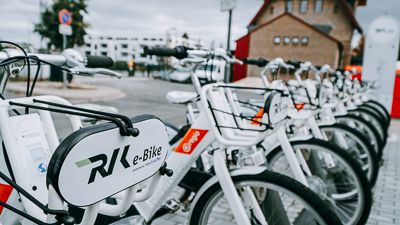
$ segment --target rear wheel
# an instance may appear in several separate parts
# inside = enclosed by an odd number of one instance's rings
[[[317,195],[300,183],[284,175],[265,170],[263,173],[236,176],[232,177],[233,182],[241,198],[246,210],[246,212],[251,221],[251,224],[286,225],[293,224],[297,225],[304,224],[339,225],[340,221],[327,205]],[[237,224],[232,213],[219,183],[218,182],[211,186],[201,195],[193,208],[190,219],[190,225],[209,225],[213,224],[218,225],[222,224],[226,225],[233,224]]]
[[[332,209],[338,216],[341,220],[343,224],[352,225],[361,225],[366,223],[370,213],[372,201],[372,196],[369,182],[357,161],[356,161],[344,150],[326,141],[315,139],[304,141],[294,141],[290,143],[294,151],[300,151],[307,165],[311,172],[311,175],[306,175],[309,187],[329,202]],[[291,177],[294,177],[287,160],[280,146],[267,155],[268,164],[270,169],[277,172],[282,173]]]

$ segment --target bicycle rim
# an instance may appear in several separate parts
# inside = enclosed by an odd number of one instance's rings
[[[371,195],[369,183],[362,171],[361,168],[355,169],[359,163],[350,158],[352,157],[339,148],[335,149],[332,144],[322,141],[313,139],[310,141],[301,141],[293,142],[292,146],[294,150],[300,149],[302,152],[312,172],[312,176],[308,176],[309,187],[329,202],[333,210],[341,220],[343,224],[351,225],[356,224],[364,224],[369,215],[371,204]],[[274,150],[268,158],[269,168],[274,171],[293,177],[283,151],[278,148]],[[333,160],[334,166],[330,165],[323,159],[323,155],[329,155]],[[343,156],[345,153],[346,157]]]
[[[237,188],[238,193],[250,189],[256,198],[260,208],[262,209],[263,215],[268,225],[288,225],[292,224],[296,225],[315,224],[328,224],[333,223],[335,224],[340,221],[335,217],[335,219],[326,219],[327,215],[320,214],[321,207],[325,210],[330,210],[317,196],[311,197],[305,194],[300,194],[308,191],[300,190],[296,194],[286,186],[296,187],[299,183],[287,177],[290,181],[286,180],[287,184],[283,187],[279,184],[275,182],[270,182],[260,179],[253,179],[250,174],[248,179],[233,182]],[[231,225],[236,224],[234,218],[224,195],[222,189],[218,188],[208,199],[202,210],[199,221],[195,224],[204,225]],[[246,202],[244,195],[240,194],[242,200],[252,224],[264,224],[254,214]],[[309,202],[315,200],[313,206]],[[277,175],[281,178],[285,176]]]
[[[383,147],[383,144],[378,132],[376,128],[375,128],[362,118],[358,118],[357,116],[353,115],[348,115],[346,116],[336,117],[336,121],[341,124],[344,124],[363,133],[368,139],[370,143],[374,148],[374,149],[378,156],[379,157]]]
[[[325,126],[320,126],[321,131],[325,133],[327,140],[334,144],[338,144],[340,142],[335,134],[339,134],[342,135],[343,139],[346,143],[347,147],[342,149],[344,149],[354,157],[352,158],[359,162],[368,179],[372,185],[374,185],[377,177],[378,169],[378,165],[377,156],[372,146],[370,146],[365,138],[362,133],[355,131],[351,128],[341,124],[335,124],[337,125]]]

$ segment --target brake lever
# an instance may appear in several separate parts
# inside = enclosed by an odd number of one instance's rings
[[[123,76],[119,73],[108,69],[102,68],[91,68],[79,67],[75,67],[70,69],[71,73],[76,75],[89,76],[93,76],[97,74],[105,75],[113,77],[116,77],[120,79]]]

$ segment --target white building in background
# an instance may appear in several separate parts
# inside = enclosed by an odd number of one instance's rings
[[[172,36],[168,31],[166,35],[153,36],[137,37],[108,36],[87,36],[85,39],[85,45],[81,49],[82,53],[88,55],[102,55],[110,57],[115,61],[127,61],[134,59],[138,63],[156,63],[156,58],[145,57],[141,56],[142,51],[144,46],[153,47],[173,47],[177,46],[182,45],[193,48],[197,48],[202,47],[202,42],[199,40],[195,40],[184,38],[175,34]]]
[[[133,59],[137,62],[149,62],[149,59],[141,56],[143,46],[156,47],[162,47],[166,46],[166,42],[165,37],[161,36],[145,37],[132,37],[110,36],[89,36],[85,38],[85,45],[81,49],[84,54],[89,55],[102,55],[110,57],[115,61],[128,61]]]
[[[169,33],[167,33],[166,38],[166,46],[172,48],[178,46],[183,46],[195,49],[199,49],[203,47],[204,45],[204,44],[200,39],[194,40],[196,39],[190,39],[184,38],[181,36],[176,35],[172,35]]]

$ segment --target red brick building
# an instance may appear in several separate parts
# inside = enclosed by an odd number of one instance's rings
[[[351,57],[351,39],[355,30],[362,34],[362,30],[355,17],[354,13],[357,6],[366,5],[366,0],[265,0],[263,4],[248,26],[248,34],[242,37],[237,40],[236,57],[241,58],[249,57],[254,58],[262,57],[270,59],[280,57],[286,60],[293,60],[310,61],[316,64],[329,64],[334,67],[341,67],[350,63]],[[259,76],[260,69],[253,66],[239,65],[235,65],[234,70],[234,80],[240,79],[246,76]]]

